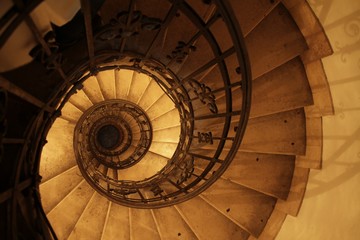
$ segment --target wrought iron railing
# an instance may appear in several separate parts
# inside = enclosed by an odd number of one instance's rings
[[[86,79],[99,71],[115,68],[127,68],[147,74],[156,80],[178,109],[181,122],[181,134],[177,148],[169,163],[159,173],[148,179],[129,182],[118,180],[113,182],[114,187],[100,189],[104,195],[111,194],[114,201],[127,206],[145,208],[163,207],[185,201],[199,194],[217,180],[230,164],[241,143],[249,116],[251,95],[251,77],[249,63],[243,37],[234,14],[228,2],[223,0],[203,1],[213,9],[204,17],[199,16],[195,6],[181,0],[165,1],[169,6],[162,20],[141,14],[141,9],[134,11],[135,0],[130,0],[128,11],[120,13],[115,20],[99,29],[92,29],[89,1],[82,1],[89,55],[86,59],[74,59],[80,63],[70,69],[64,70],[62,51],[52,51],[51,44],[57,44],[47,39],[43,39],[29,16],[33,6],[22,6],[19,17],[13,21],[1,36],[1,47],[23,19],[27,22],[41,46],[38,53],[39,59],[48,69],[57,71],[64,81],[52,94],[47,103],[36,101],[25,94],[20,97],[40,108],[37,118],[29,123],[29,130],[25,137],[23,148],[19,157],[13,191],[18,191],[21,180],[20,174],[26,167],[31,166],[31,182],[27,187],[39,186],[38,176],[41,153],[48,132],[55,119],[61,115],[61,110],[71,96],[79,90]],[[178,45],[170,52],[159,52],[155,45],[179,15],[195,26],[196,31],[187,39],[178,39]],[[211,59],[198,59],[200,63],[186,71],[182,71],[188,60],[193,59],[200,50],[198,46],[200,41],[211,50]],[[221,41],[214,33],[212,27],[219,22],[225,23],[225,31],[232,43],[227,49],[223,49]],[[12,198],[12,233],[16,232],[17,199],[15,194],[1,193],[5,201]],[[212,69],[216,69],[221,84],[214,87],[208,86],[200,76],[206,76]],[[142,50],[136,53],[129,39],[147,35],[147,46],[139,46]],[[233,91],[241,91],[241,98],[233,98]],[[208,109],[205,114],[202,106]],[[234,78],[233,70],[237,74]],[[29,164],[24,166],[25,160]]]

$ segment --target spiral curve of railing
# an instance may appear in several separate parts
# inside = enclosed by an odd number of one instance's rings
[[[181,124],[181,132],[177,149],[166,166],[153,176],[139,181],[116,180],[101,176],[103,183],[96,184],[91,177],[84,177],[103,195],[115,202],[129,207],[152,208],[168,206],[188,200],[205,190],[221,176],[231,162],[241,143],[249,116],[251,102],[251,72],[243,36],[228,1],[221,0],[203,1],[207,4],[213,4],[213,12],[205,22],[188,2],[177,0],[169,0],[170,8],[164,20],[143,16],[140,11],[132,11],[121,13],[111,22],[92,32],[90,7],[88,1],[82,1],[89,56],[69,71],[64,72],[61,48],[57,47],[50,34],[44,39],[40,37],[35,26],[32,29],[41,47],[31,54],[50,71],[56,71],[64,80],[63,84],[53,92],[52,96],[44,106],[38,106],[40,110],[27,132],[24,146],[21,152],[15,176],[14,190],[23,180],[20,173],[25,166],[32,170],[28,173],[32,180],[28,188],[37,189],[32,194],[37,206],[40,217],[46,222],[46,217],[41,207],[39,192],[39,167],[42,149],[46,141],[46,136],[56,118],[61,116],[61,110],[72,95],[82,89],[82,84],[88,77],[109,69],[127,69],[145,74],[155,80],[177,107]],[[161,60],[151,56],[152,45],[160,34],[179,13],[186,17],[198,30],[187,42],[180,42],[174,51]],[[191,51],[196,51],[196,43],[201,36],[211,48],[213,57],[200,66],[184,76],[178,76],[176,73]],[[126,39],[138,33],[138,31],[155,31],[155,37],[145,53],[138,53],[124,50]],[[217,21],[224,21],[233,45],[228,49],[221,49],[220,44],[211,31],[211,26]],[[212,89],[196,77],[215,66],[219,69],[223,86],[217,89]],[[235,81],[230,79],[226,58],[235,53],[237,57],[236,71],[239,78]],[[212,156],[204,155],[196,152],[198,147],[211,144]],[[11,213],[14,231],[16,231],[16,198],[13,198]],[[197,114],[193,106],[202,105],[208,107],[208,114]],[[236,89],[241,89],[243,99],[232,99],[232,92]],[[216,101],[218,96],[225,96],[225,106],[219,106]],[[206,125],[219,122],[217,129],[207,130]],[[7,31],[8,35],[16,29],[12,26]],[[100,43],[102,49],[95,51],[96,45]],[[137,163],[130,161],[129,166]],[[35,7],[29,5],[30,11]],[[178,64],[177,68],[172,66]]]

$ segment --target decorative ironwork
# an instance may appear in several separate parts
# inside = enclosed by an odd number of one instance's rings
[[[178,164],[176,169],[173,171],[171,175],[169,175],[169,179],[174,182],[178,185],[180,185],[186,181],[188,179],[189,179],[194,171],[194,157],[189,155],[187,155],[185,159],[180,163]]]
[[[154,194],[154,196],[162,195],[160,194],[164,192],[164,190],[158,185],[156,185],[154,186],[149,190]]]
[[[151,59],[153,48],[150,47],[145,60],[136,54],[128,53],[120,55],[118,49],[100,49],[107,53],[96,52],[94,58],[94,64],[102,69],[123,68],[144,72],[153,78],[164,90],[173,101],[179,110],[181,131],[178,147],[166,166],[154,176],[140,181],[126,181],[103,174],[109,172],[108,167],[100,170],[101,162],[94,160],[85,163],[83,170],[92,174],[87,177],[94,180],[99,191],[103,194],[110,195],[113,201],[127,206],[143,208],[151,208],[167,206],[185,201],[199,194],[217,180],[226,169],[235,155],[244,134],[250,110],[251,77],[249,63],[243,37],[234,14],[228,1],[224,0],[203,1],[207,4],[212,3],[227,27],[234,47],[222,53],[219,44],[213,36],[208,26],[194,10],[195,6],[191,6],[192,1],[168,1],[171,7],[169,11],[177,12],[189,20],[198,30],[213,51],[214,58],[197,69],[182,81],[163,64]],[[64,84],[49,95],[47,106],[55,106],[56,111],[45,113],[40,110],[35,119],[29,120],[28,130],[24,135],[25,143],[16,161],[17,165],[10,192],[20,194],[10,194],[2,199],[9,202],[10,221],[7,227],[12,234],[7,235],[14,239],[22,228],[17,228],[17,222],[21,222],[17,201],[22,198],[22,194],[28,190],[25,207],[36,203],[36,209],[30,208],[24,208],[47,220],[38,197],[39,181],[35,180],[38,173],[41,153],[47,134],[53,123],[73,92],[71,90],[75,85],[84,81],[89,77],[89,61],[80,63],[72,62],[68,66],[80,65],[70,71],[69,76],[64,75],[59,66],[58,71],[64,80]],[[224,85],[224,89],[222,93],[225,97],[226,113],[212,113],[211,118],[195,116],[192,107],[192,101],[188,96],[186,80],[194,77],[215,65],[219,67]],[[162,22],[158,19],[149,18],[135,12],[128,26],[123,19],[130,15],[126,13],[119,14],[116,20],[96,31],[94,45],[104,41],[133,36],[143,31],[150,31],[159,29]],[[190,154],[194,125],[208,124],[211,120],[217,118],[223,121],[221,137],[216,135],[219,143],[214,147],[215,151],[214,156],[206,156]],[[35,36],[39,37],[43,44],[41,48],[37,47],[32,51],[31,55],[50,69],[62,62],[61,53],[53,40],[49,39],[44,42],[38,31],[34,31]],[[225,59],[234,53],[237,57],[237,64],[240,68],[243,99],[232,99],[231,94],[232,89],[228,76]],[[0,46],[4,45],[18,25],[30,16],[30,12],[42,1],[30,1],[32,5],[26,6],[22,12],[15,11],[18,16],[9,19],[4,26],[8,26],[1,35]],[[222,152],[230,126],[230,122],[234,122],[233,115],[238,115],[237,129],[234,140],[228,147],[227,155]],[[195,49],[185,49],[190,46],[180,46],[169,56],[172,60],[186,63],[186,56]],[[20,190],[22,176],[30,176],[29,183]],[[143,64],[129,65],[129,58],[140,58]],[[167,191],[160,192],[155,188],[157,194],[152,198],[149,193],[154,186]],[[204,170],[201,174],[193,174],[193,169],[203,166]],[[240,101],[241,108],[232,109],[232,101]],[[121,133],[125,142],[127,131],[125,125],[122,125]],[[213,172],[215,161],[219,166],[215,173],[208,177],[208,173]],[[81,151],[79,154],[89,157],[92,151]],[[47,224],[55,240],[56,236],[49,223]],[[173,176],[175,181],[171,187],[167,185]],[[122,160],[106,159],[102,162],[114,162]],[[149,131],[145,131],[145,138],[149,139]],[[212,103],[208,99],[204,98],[206,104]],[[84,145],[89,145],[88,141],[83,141]],[[27,225],[28,230],[35,225]],[[148,67],[155,62],[154,68]],[[167,27],[172,23],[169,19]],[[180,173],[180,169],[188,169]],[[218,159],[221,154],[224,159]],[[103,67],[106,63],[108,68]],[[25,163],[29,165],[24,167]],[[35,221],[29,222],[40,223]]]
[[[215,114],[218,113],[218,109],[216,103],[216,98],[214,94],[212,92],[211,88],[202,83],[200,83],[197,81],[193,79],[190,79],[187,81],[190,86],[191,89],[194,93],[204,105],[207,105],[210,111]]]
[[[142,31],[151,31],[159,29],[161,27],[162,21],[157,18],[153,18],[142,14],[141,11],[134,11],[131,16],[129,14],[129,12],[124,12],[117,14],[116,18],[111,19],[109,24],[104,26],[95,36],[95,39],[101,41],[108,41],[110,40],[126,38],[137,35]],[[127,25],[127,20],[129,16],[131,17],[130,23],[131,24]]]
[[[213,144],[213,139],[212,132],[198,132],[198,142],[201,143],[206,143]]]
[[[101,194],[106,195],[115,202],[126,206],[142,208],[153,208],[167,206],[185,201],[199,194],[217,180],[229,165],[237,150],[242,139],[249,114],[250,100],[250,70],[244,43],[237,21],[232,13],[228,14],[229,6],[227,1],[213,0],[211,2],[217,14],[216,20],[223,21],[227,27],[233,42],[233,47],[223,52],[210,29],[212,21],[205,23],[202,17],[198,16],[196,12],[188,1],[169,1],[171,6],[163,16],[173,16],[175,12],[179,12],[183,17],[188,19],[197,29],[196,33],[189,39],[197,39],[202,36],[212,51],[213,59],[199,59],[199,63],[203,64],[181,79],[177,77],[168,63],[152,58],[155,48],[153,43],[163,35],[154,34],[154,39],[150,43],[146,56],[130,52],[125,45],[123,51],[119,51],[118,44],[103,44],[98,41],[122,40],[145,31],[151,31],[159,29],[166,24],[166,28],[171,25],[171,21],[162,22],[158,19],[148,18],[139,11],[121,13],[107,25],[95,30],[94,46],[102,51],[96,51],[93,60],[94,66],[97,71],[116,69],[127,69],[146,74],[158,84],[174,103],[179,112],[180,124],[180,133],[178,145],[174,153],[165,166],[152,176],[137,180],[124,179],[120,172],[114,171],[121,169],[118,162],[130,164],[126,170],[130,169],[132,163],[147,152],[146,146],[151,143],[151,134],[140,114],[130,106],[124,107],[130,111],[115,111],[113,106],[103,111],[118,117],[115,125],[113,120],[105,124],[104,115],[98,117],[94,122],[99,122],[97,126],[93,125],[87,127],[87,135],[98,135],[106,124],[115,129],[115,140],[110,146],[94,138],[89,142],[84,131],[79,132],[75,142],[82,150],[77,150],[77,155],[81,158],[92,159],[83,163],[82,172],[87,179]],[[49,105],[56,106],[57,111],[46,120],[45,126],[39,133],[39,138],[44,139],[49,128],[56,115],[67,102],[76,87],[81,85],[90,76],[93,69],[89,61],[85,61],[69,72],[69,85],[62,87]],[[203,75],[216,65],[219,70],[223,87],[216,90],[217,94],[221,95],[224,112],[219,113],[214,92],[207,86],[193,79],[199,76]],[[170,62],[177,62],[185,65],[187,58],[191,52],[196,50],[192,43],[188,45],[179,38],[179,44],[170,55],[159,53],[159,59],[170,59]],[[232,92],[234,79],[229,79],[227,62],[230,56],[237,55],[237,63],[232,62],[230,66],[238,66],[241,74],[242,99],[232,99]],[[136,130],[145,126],[144,131],[139,130],[145,140],[136,142],[134,135],[136,131],[131,125],[129,130],[121,120],[121,116],[125,123],[127,118],[136,119]],[[200,101],[209,108],[211,115],[197,116],[193,109],[193,101]],[[197,149],[202,151],[203,144],[197,144],[195,134],[202,143],[212,144],[213,154],[204,156],[200,154],[195,154]],[[215,132],[202,132],[202,126],[211,126],[216,121],[219,127]],[[232,123],[237,122],[237,130],[233,138],[228,138]],[[117,156],[123,156],[131,148],[133,152],[123,159]],[[128,142],[135,143],[133,147],[125,147]],[[226,143],[228,150],[225,155],[223,149]],[[37,156],[40,156],[41,148],[37,147]],[[241,104],[231,104],[237,100]],[[118,151],[118,155],[110,155]]]
[[[111,61],[104,66],[97,65],[98,71],[114,69],[127,69],[146,74],[156,81],[173,102],[179,112],[181,132],[177,149],[167,164],[154,175],[143,179],[134,180],[124,179],[120,173],[115,176],[108,174],[108,169],[103,169],[104,163],[120,161],[110,157],[87,164],[84,168],[95,188],[102,193],[106,195],[115,202],[124,205],[133,207],[148,208],[167,206],[189,199],[205,189],[218,178],[228,165],[237,149],[235,144],[239,137],[244,132],[242,116],[238,126],[239,130],[236,133],[237,138],[227,138],[230,128],[230,120],[232,116],[244,114],[240,109],[233,109],[233,112],[218,113],[214,94],[209,87],[191,78],[179,80],[175,74],[163,64],[151,58],[145,59],[138,55],[129,54],[125,56],[114,52],[112,57],[111,52],[104,56],[96,56],[97,59],[119,59],[112,66]],[[198,142],[215,145],[213,139],[218,139],[214,156],[205,156],[189,152],[192,147],[192,141],[194,137],[194,124],[207,124],[217,118],[225,118],[222,128],[222,134],[207,132],[196,131]],[[208,107],[212,114],[208,116],[195,116],[192,106],[194,100],[199,100]],[[232,101],[230,92],[232,87],[229,80],[225,78],[228,74],[222,74],[225,87],[216,92],[224,91],[227,106]],[[235,50],[230,50],[225,53],[217,53],[217,59],[209,61],[215,64],[224,64],[225,58]],[[141,113],[129,106],[139,127],[144,123]],[[231,143],[229,153],[222,159],[218,159],[227,140]],[[144,142],[135,145],[137,154],[146,154],[143,145],[148,143]],[[204,174],[193,173],[200,162],[204,169]],[[198,74],[212,66],[207,64],[207,68],[203,66],[194,71]],[[83,73],[86,77],[75,83],[80,84],[90,75]],[[246,79],[246,71],[242,70],[242,77]],[[214,169],[214,163],[220,164],[220,168]],[[225,71],[225,64],[219,70]],[[114,166],[106,165],[113,170]],[[134,155],[128,158],[130,162]],[[88,158],[94,155],[84,156]],[[244,87],[243,92],[248,90]]]
[[[171,54],[167,55],[167,58],[171,60],[175,60],[178,63],[182,63],[185,59],[191,52],[196,51],[196,46],[187,44],[185,42],[181,41],[179,41],[177,47],[176,45],[175,50],[172,51]]]
[[[137,193],[137,190],[135,189],[131,189],[127,188],[123,189],[121,188],[117,188],[119,189],[109,189],[111,193],[112,192],[113,192],[117,194],[126,196],[132,194]]]

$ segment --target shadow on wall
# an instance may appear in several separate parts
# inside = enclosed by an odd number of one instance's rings
[[[360,88],[359,84],[360,80],[360,3],[356,1],[312,0],[308,0],[323,25],[326,32],[333,47],[334,54],[324,59],[324,65],[328,78],[334,101],[335,115],[323,118],[324,143],[323,162],[323,167],[322,171],[312,170],[305,199],[308,199],[325,193],[349,182],[360,174],[360,129],[359,125],[360,119]]]
[[[347,159],[341,160],[347,157],[346,153],[352,147],[360,142],[360,128],[358,128],[352,135],[348,136],[330,136],[324,137],[324,145],[329,141],[337,141],[342,140],[344,141],[340,147],[328,158],[326,160],[326,164],[324,164],[323,171],[325,171],[329,168],[334,168],[343,169],[343,172],[333,177],[327,181],[323,180],[318,180],[316,176],[322,173],[319,171],[312,175],[311,188],[307,190],[305,198],[311,198],[318,195],[331,190],[340,186],[360,173],[360,150],[356,155],[351,157],[358,159],[350,161],[346,161]],[[359,107],[356,111],[360,111]]]

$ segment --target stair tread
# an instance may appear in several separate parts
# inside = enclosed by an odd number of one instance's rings
[[[118,173],[119,179],[126,180],[142,180],[146,178],[150,177],[157,173],[160,170],[167,164],[168,160],[168,158],[166,158],[157,154],[152,153],[149,150],[141,160],[140,162],[130,168],[129,168],[118,170]]]
[[[180,136],[181,128],[180,126],[176,126],[174,127],[161,130],[153,131],[153,133],[152,140],[156,142],[169,142],[178,143],[179,141]]]
[[[306,131],[304,110],[301,108],[293,110],[282,112],[266,116],[249,119],[246,131],[241,145],[240,150],[245,151],[276,154],[297,155],[305,155],[306,137]],[[215,151],[216,150],[220,140],[216,139],[216,137],[220,137],[222,133],[224,124],[224,118],[217,118],[209,121],[209,125],[205,124],[195,126],[194,132],[212,132],[213,144],[194,142],[192,144],[192,149],[207,149]],[[224,149],[230,149],[233,142],[231,139],[236,135],[234,130],[238,124],[238,118],[235,117],[232,122],[227,137],[229,138],[225,143]]]
[[[147,87],[151,80],[152,79],[148,76],[147,75],[135,72],[134,71],[133,77],[130,88],[128,98],[127,96],[127,100],[128,100],[136,104],[137,104],[140,99],[146,90]]]
[[[67,120],[70,120],[74,122],[77,122],[80,117],[82,116],[83,112],[78,108],[70,102],[69,102],[65,104],[61,111],[62,117],[63,118]]]
[[[123,239],[130,239],[130,235],[129,214],[129,209],[126,207],[113,203],[111,203],[111,205],[108,220],[103,233],[102,240]]]
[[[74,105],[80,109],[84,112],[85,111],[93,105],[93,104],[84,92],[85,91],[80,90],[75,93],[75,94],[70,97],[69,102],[70,102]]]
[[[157,220],[158,225],[161,235],[162,239],[195,239],[197,238],[195,234],[193,233],[191,229],[178,212],[175,208],[176,207],[165,207],[167,208],[154,209],[152,210],[154,215]]]
[[[304,168],[296,167],[294,170],[294,174],[290,190],[289,195],[286,201],[280,200],[277,202],[276,209],[277,209],[283,212],[291,215],[295,217],[298,215],[304,196],[306,188],[310,170],[308,168]]]
[[[301,59],[297,57],[254,80],[252,84],[252,94],[250,118],[259,117],[290,110],[306,106],[313,105],[312,92],[308,82],[306,73],[303,65]],[[242,101],[242,89],[239,87],[232,87],[232,107],[233,111],[240,110]],[[221,91],[214,94],[216,98],[215,102],[219,113],[226,113],[226,99],[225,92]],[[198,99],[192,102],[196,116],[200,116],[209,114],[208,107],[200,102]],[[204,79],[200,80],[207,83],[211,81],[216,82],[221,82],[216,80],[219,76],[217,68],[215,68]],[[218,88],[224,84],[218,84]]]
[[[273,154],[253,153],[239,151],[228,168],[222,176],[223,179],[229,180],[234,183],[274,197],[286,200],[290,189],[295,163],[295,156]],[[205,149],[201,150],[192,150],[192,152],[206,156],[212,157],[213,153]],[[209,162],[204,161],[196,161],[195,166],[203,171]],[[228,154],[228,150],[224,150],[225,154]]]
[[[329,86],[327,80],[322,61],[318,60],[310,63],[305,64],[305,67],[309,83],[311,87],[314,103],[314,105],[307,107],[306,110],[307,116],[322,117],[320,116],[334,115],[334,109],[333,102]]]
[[[145,235],[147,239],[151,240],[153,239],[157,239],[155,240],[161,239],[159,234],[157,230],[156,224],[154,220],[150,210],[146,209],[141,209],[131,208],[130,211],[131,217],[130,215],[131,227],[131,239],[136,240],[143,240]]]
[[[146,112],[148,116],[150,119],[151,120],[160,116],[166,113],[175,108],[174,103],[166,94],[163,94],[150,108],[146,109]]]
[[[296,165],[297,167],[317,169],[321,169],[322,165],[323,140],[322,135],[323,137],[322,128],[322,117],[306,117],[306,154],[303,156],[296,156]]]
[[[115,89],[115,74],[114,70],[104,70],[106,71],[101,71],[97,73],[96,77],[104,99],[106,100],[110,99],[114,99],[116,98]]]
[[[162,115],[156,118],[151,121],[154,132],[156,130],[163,129],[172,128],[180,125],[180,120],[179,113],[178,109],[175,108],[170,111],[169,111]]]
[[[83,180],[83,178],[77,166],[74,167],[64,172],[56,177],[51,179],[44,183],[40,185],[40,191],[47,194],[42,195],[42,205],[46,214],[52,209],[68,194]]]
[[[291,154],[301,155],[305,154],[306,139],[305,124],[305,117],[302,108],[290,111],[284,112],[264,117],[256,118],[249,120],[247,129],[240,149],[248,149],[260,152],[284,153]]]
[[[115,69],[115,78],[116,98],[119,99],[127,99],[128,94],[134,72],[131,70],[123,69],[117,70],[119,69]]]
[[[212,203],[220,211],[234,219],[242,226],[254,236],[259,236],[266,224],[274,208],[276,202],[276,198],[268,196],[253,190],[238,185],[222,179],[219,179],[206,191],[201,194]]]
[[[233,161],[222,177],[235,181],[260,192],[267,194],[286,200],[290,189],[294,169],[295,161],[295,156],[280,155],[276,155],[253,153],[238,152]]]
[[[286,111],[306,106],[313,104],[312,93],[309,85],[304,67],[300,58],[295,58],[264,75],[254,80],[252,88],[252,102],[250,114],[250,118],[272,114],[278,112]]]
[[[145,111],[155,103],[164,93],[163,91],[156,82],[155,80],[152,80],[146,90],[139,102],[138,104],[141,108],[145,110]]]
[[[43,148],[41,161],[40,168],[40,173],[42,177],[42,181],[44,182],[53,177],[72,167],[76,164],[72,141],[73,141],[73,135],[74,125],[67,123],[61,119],[57,119],[53,124],[48,134],[46,139],[48,142]]]
[[[289,11],[304,36],[309,47],[309,49],[302,54],[302,58],[304,62],[308,63],[325,57],[331,55],[333,51],[329,41],[323,29],[319,20],[315,14],[307,1],[302,1],[284,0],[283,3]]]
[[[284,213],[275,209],[274,210],[268,220],[268,222],[258,239],[257,237],[256,239],[262,240],[275,239],[282,225],[286,218],[287,214]],[[254,238],[249,238],[249,240],[252,240],[256,238]]]
[[[261,0],[244,0],[240,1],[234,0],[229,1],[234,12],[242,31],[245,36],[251,32],[251,30],[255,28],[259,22],[264,19],[264,18],[276,5],[280,1],[276,0],[275,1]]]
[[[205,201],[201,197],[197,196],[186,202],[176,205],[176,207],[180,210],[182,214],[186,219],[190,226],[196,234],[200,239],[247,239],[250,234],[229,219],[220,213]]]
[[[91,186],[85,181],[72,193],[72,194],[65,198],[60,204],[47,215],[59,239],[64,239],[68,237],[73,229],[75,225],[85,208],[94,192]]]
[[[109,201],[98,193],[95,193],[88,204],[80,218],[75,226],[68,239],[100,239],[102,235],[103,227],[106,217]]]
[[[172,158],[173,155],[177,147],[178,143],[174,143],[166,142],[168,143],[160,142],[152,142],[149,151],[156,153],[169,159]]]
[[[284,6],[280,3],[271,13],[264,18],[264,19],[245,39],[248,50],[253,78],[256,78],[299,55],[307,49],[307,46],[305,40],[297,26]],[[275,28],[271,26],[278,26]]]
[[[99,84],[96,77],[92,76],[89,77],[89,78],[84,81],[83,86],[84,86],[82,90],[84,91],[86,95],[90,100],[93,104],[95,104],[104,100]]]

